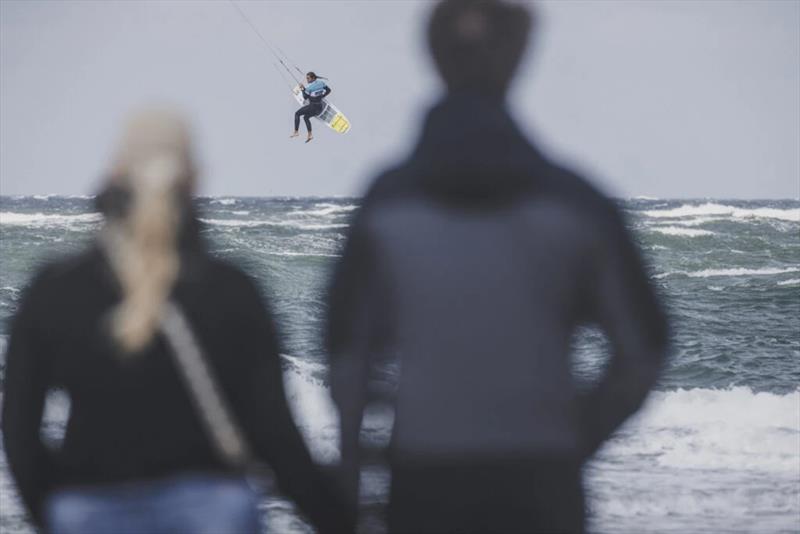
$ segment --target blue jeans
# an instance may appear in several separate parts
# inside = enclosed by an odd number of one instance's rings
[[[60,490],[51,495],[47,501],[45,513],[48,532],[54,534],[247,534],[261,532],[260,519],[257,508],[258,498],[244,479],[231,476],[204,474],[193,474],[155,481],[134,482],[112,486]]]

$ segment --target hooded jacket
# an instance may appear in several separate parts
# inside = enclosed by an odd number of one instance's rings
[[[330,354],[332,395],[341,413],[343,458],[353,463],[358,445],[358,430],[365,405],[371,400],[374,370],[382,361],[397,359],[400,370],[393,399],[395,414],[390,453],[395,460],[427,458],[564,457],[586,459],[641,403],[658,378],[667,351],[668,335],[666,320],[640,258],[617,207],[577,175],[547,160],[519,131],[501,101],[472,94],[452,94],[430,111],[417,146],[408,160],[376,178],[353,222],[331,286],[327,341]],[[570,343],[578,325],[596,323],[611,341],[612,354],[604,376],[589,391],[579,390],[571,373]]]

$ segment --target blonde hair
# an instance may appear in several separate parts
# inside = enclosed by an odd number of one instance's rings
[[[101,234],[101,242],[121,288],[122,300],[111,313],[111,335],[126,354],[136,353],[148,345],[158,329],[166,302],[177,278],[180,267],[178,240],[185,202],[194,186],[194,172],[190,148],[190,137],[187,124],[180,116],[170,111],[153,109],[134,115],[127,125],[114,162],[109,186],[124,190],[131,199],[124,214],[107,214],[106,223]]]

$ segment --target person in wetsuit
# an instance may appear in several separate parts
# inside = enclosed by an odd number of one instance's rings
[[[299,134],[299,125],[300,117],[303,116],[307,130],[307,136],[306,143],[313,139],[312,128],[310,118],[319,115],[324,109],[323,99],[331,92],[331,88],[319,77],[313,71],[307,73],[306,78],[308,86],[301,85],[302,93],[308,104],[302,107],[296,111],[294,121],[294,131],[290,137],[297,137]]]
[[[327,335],[331,391],[341,417],[341,455],[349,505],[356,505],[360,464],[366,463],[371,430],[361,433],[364,417],[385,401],[395,412],[388,457],[392,477],[387,527],[391,533],[428,532],[491,533],[584,532],[583,464],[641,404],[658,378],[667,355],[669,332],[665,315],[637,248],[618,207],[579,175],[551,160],[523,135],[506,103],[505,94],[523,52],[534,20],[523,4],[493,0],[446,0],[434,10],[428,30],[429,47],[448,91],[428,114],[412,156],[377,176],[355,214],[334,277],[329,298]],[[611,341],[611,357],[601,377],[583,389],[572,372],[572,342],[579,325],[596,324]]]

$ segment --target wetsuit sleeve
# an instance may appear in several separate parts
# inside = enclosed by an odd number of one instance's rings
[[[332,89],[328,86],[326,85],[324,90],[325,92],[323,96],[323,98],[327,97],[332,91]]]
[[[306,89],[303,89],[302,92],[303,98],[306,100],[310,100],[310,96],[307,92]]]
[[[241,414],[243,429],[258,456],[267,462],[274,470],[280,489],[297,504],[299,508],[321,532],[352,532],[352,520],[346,513],[341,496],[335,491],[333,481],[326,478],[314,462],[290,412],[285,391],[277,335],[272,318],[253,283],[248,280],[239,300],[240,306],[236,313],[243,326],[242,337],[248,341],[241,344],[246,364],[242,369],[238,388],[231,392],[237,411]]]
[[[351,226],[342,256],[335,270],[329,292],[326,344],[330,359],[330,374],[331,394],[340,414],[342,473],[350,504],[354,506],[358,488],[358,479],[360,464],[359,436],[365,407],[370,400],[368,390],[371,366],[375,355],[381,353],[388,337],[386,310],[390,308],[387,291],[380,289],[377,256],[369,240],[365,220],[367,207],[362,207]]]
[[[638,251],[623,223],[621,216],[615,208],[609,208],[606,223],[601,222],[597,227],[605,229],[605,234],[595,243],[603,243],[594,250],[592,286],[589,290],[589,307],[593,319],[605,332],[611,344],[612,354],[604,376],[594,389],[583,395],[579,402],[579,414],[583,437],[583,450],[588,457],[632,414],[639,408],[658,378],[668,351],[668,325],[663,311],[645,270]]]
[[[51,456],[41,440],[40,433],[46,390],[48,386],[45,353],[41,348],[42,333],[37,331],[37,312],[41,303],[37,302],[37,285],[35,282],[22,299],[20,307],[12,322],[9,344],[6,355],[6,369],[3,387],[2,428],[4,446],[10,469],[25,505],[36,523],[42,525],[42,503],[52,484],[53,463]]]

